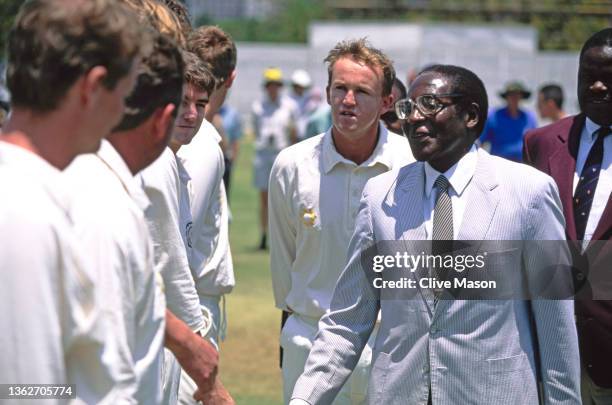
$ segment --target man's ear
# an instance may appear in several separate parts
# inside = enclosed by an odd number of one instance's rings
[[[466,124],[467,128],[471,129],[476,127],[480,121],[479,117],[480,113],[480,106],[476,103],[472,102],[466,109],[465,111],[466,119]]]
[[[382,96],[382,104],[380,112],[380,116],[381,115],[391,110],[393,107],[395,100],[394,101],[394,97],[391,92],[390,94]]]
[[[172,131],[175,118],[174,113],[176,106],[173,104],[167,104],[165,107],[156,109],[153,115],[153,133],[152,135],[156,142],[161,142],[165,140],[166,142],[170,139],[170,135]]]
[[[237,74],[236,70],[234,68],[230,74],[228,78],[224,83],[224,84],[228,89],[232,86]]]
[[[327,86],[326,87],[326,98],[328,105],[332,106],[331,105],[330,94],[330,89],[329,85]]]
[[[96,102],[101,90],[103,89],[103,81],[107,75],[107,69],[102,66],[95,66],[82,76],[79,89],[80,91],[80,97],[81,103],[85,106],[90,106]]]

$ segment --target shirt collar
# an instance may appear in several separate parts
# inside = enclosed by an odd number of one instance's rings
[[[326,174],[330,172],[336,165],[341,163],[354,166],[367,167],[373,166],[379,163],[392,170],[393,165],[393,153],[392,148],[388,143],[388,130],[380,123],[378,131],[379,134],[377,143],[374,150],[368,159],[359,165],[339,154],[335,147],[332,137],[332,132],[333,126],[327,130],[323,137],[322,153],[323,155],[323,169]]]
[[[101,160],[109,167],[118,178],[129,195],[143,211],[150,205],[150,201],[135,179],[129,168],[121,156],[111,143],[106,140],[102,140],[101,145],[96,155]]]
[[[430,198],[432,190],[433,190],[435,181],[440,174],[444,174],[453,189],[457,195],[462,195],[465,189],[471,180],[475,172],[477,161],[477,147],[473,144],[467,154],[462,157],[459,161],[445,172],[441,173],[430,166],[428,162],[424,163],[426,181],[425,186],[425,191],[427,198]]]
[[[601,126],[593,122],[590,118],[586,117],[585,126],[587,132],[590,137],[589,140],[594,142],[595,132],[601,128]]]

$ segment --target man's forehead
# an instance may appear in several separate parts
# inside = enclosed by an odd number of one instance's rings
[[[410,94],[414,93],[415,90],[420,89],[422,92],[435,94],[447,92],[450,84],[449,80],[447,77],[436,72],[425,72],[417,77],[417,79],[413,83],[410,88]]]
[[[581,67],[585,67],[591,69],[612,69],[612,47],[605,45],[598,47],[593,47],[585,51],[585,52],[581,61]]]
[[[194,99],[208,99],[209,97],[208,93],[206,90],[199,87],[191,83],[186,82],[184,85],[183,89],[184,97]]]
[[[364,67],[372,71],[378,78],[382,78],[382,69],[380,66],[369,63],[358,59],[351,55],[346,55],[339,58],[334,64],[332,68],[332,76],[338,69],[340,65],[345,64],[349,64],[347,65],[354,64],[361,66],[359,67]]]

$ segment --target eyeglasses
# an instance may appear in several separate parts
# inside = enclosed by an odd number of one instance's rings
[[[409,117],[415,107],[420,111],[420,113],[427,117],[432,117],[451,104],[444,104],[439,98],[456,98],[463,97],[463,94],[455,93],[449,93],[447,94],[425,94],[418,97],[414,100],[408,98],[399,100],[395,103],[395,112],[399,119],[405,120]]]

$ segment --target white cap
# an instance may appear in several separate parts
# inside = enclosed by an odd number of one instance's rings
[[[291,82],[292,84],[297,85],[304,88],[307,88],[311,86],[311,79],[310,75],[306,71],[302,69],[299,69],[294,71],[291,77]]]

